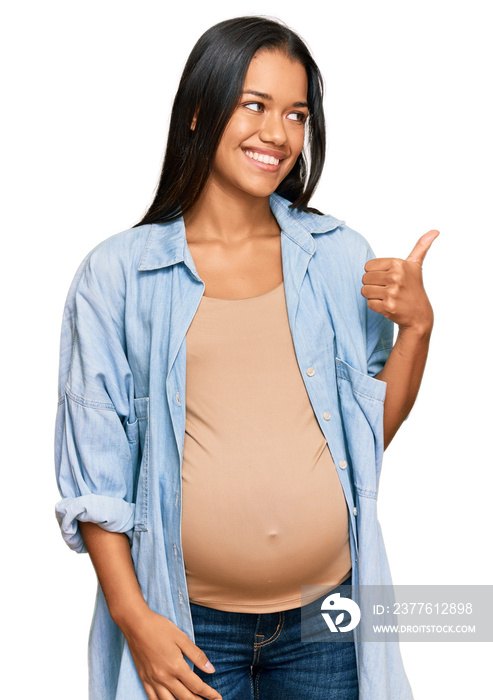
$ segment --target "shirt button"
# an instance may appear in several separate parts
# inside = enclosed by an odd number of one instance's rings
[[[347,462],[343,460],[342,459],[339,463],[339,467],[342,469],[345,469],[347,466]]]
[[[313,367],[309,367],[306,371],[307,375],[309,376],[313,376],[315,373],[315,369]]]
[[[180,396],[180,394],[178,390],[176,393],[176,403],[179,405],[181,405]]]
[[[325,411],[323,415],[323,417],[325,420],[329,420],[331,417],[330,413],[329,411]]]
[[[355,516],[357,516],[357,507],[355,506],[353,510]]]

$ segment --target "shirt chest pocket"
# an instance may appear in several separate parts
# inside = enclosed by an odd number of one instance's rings
[[[344,361],[336,357],[336,368],[337,382],[341,405],[342,419],[346,436],[349,455],[351,461],[354,483],[359,495],[376,498],[383,456],[383,418],[386,383],[361,372]]]
[[[134,399],[135,421],[126,424],[126,432],[131,454],[134,478],[133,497],[135,508],[134,531],[148,531],[148,493],[149,471],[149,401],[148,397]]]

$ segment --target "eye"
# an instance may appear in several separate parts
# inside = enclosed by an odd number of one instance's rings
[[[288,119],[295,121],[297,121],[300,123],[304,123],[306,119],[306,114],[301,112],[293,112],[288,115]]]
[[[258,112],[262,110],[263,110],[264,106],[262,103],[258,102],[251,102],[253,103],[248,103],[244,105],[244,106],[252,111],[254,111]],[[260,109],[255,109],[258,108]]]

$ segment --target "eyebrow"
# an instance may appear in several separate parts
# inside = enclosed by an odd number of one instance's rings
[[[242,94],[249,94],[254,95],[263,99],[272,101],[274,99],[271,95],[257,91],[253,90],[245,90]],[[293,107],[304,107],[308,108],[308,102],[299,101],[292,104]]]

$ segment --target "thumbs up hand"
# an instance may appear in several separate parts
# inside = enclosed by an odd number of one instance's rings
[[[432,243],[439,234],[438,230],[431,230],[420,237],[410,254],[405,260],[397,258],[376,258],[368,261],[365,266],[365,273],[362,278],[363,286],[360,293],[367,299],[368,307],[390,319],[398,325],[399,329],[414,330],[421,333],[431,331],[433,324],[433,311],[423,285],[422,272],[423,261]]]

